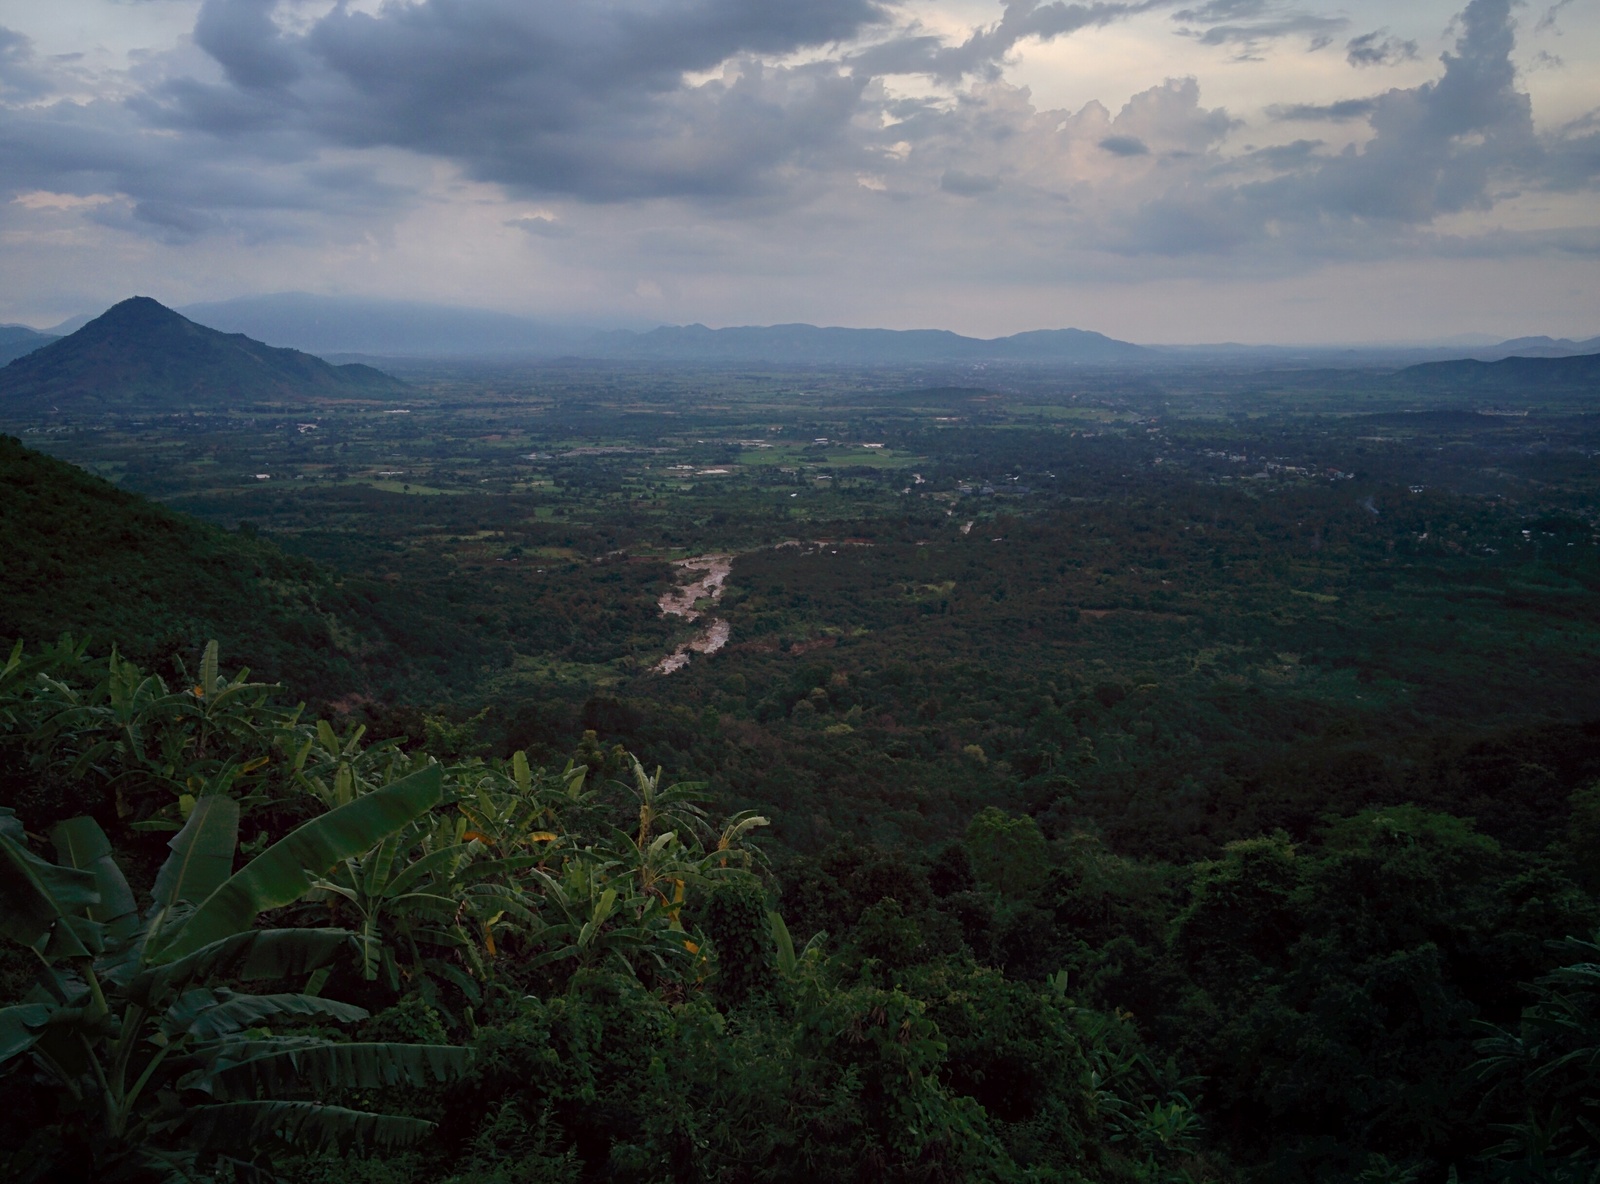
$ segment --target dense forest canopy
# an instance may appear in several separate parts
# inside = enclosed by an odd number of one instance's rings
[[[0,824],[7,923],[0,1049],[8,1178],[374,1180],[1588,1180],[1599,1167],[1600,685],[1600,431],[1583,388],[1455,391],[1385,375],[591,367],[487,368],[415,366],[403,398],[207,413],[125,410],[17,415],[0,447],[1,620],[18,645],[0,677]]]

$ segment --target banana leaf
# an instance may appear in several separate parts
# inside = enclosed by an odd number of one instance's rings
[[[351,931],[336,929],[264,929],[245,932],[214,942],[171,962],[153,967],[126,978],[126,995],[133,1002],[145,1007],[156,1007],[169,991],[182,989],[195,980],[238,978],[248,980],[285,979],[311,973],[332,961],[356,937]]]
[[[235,800],[225,795],[209,795],[199,798],[183,828],[168,844],[172,852],[158,874],[153,891],[154,900],[163,907],[169,907],[181,899],[198,903],[210,897],[230,876],[237,843],[239,807]]]
[[[90,918],[105,925],[107,933],[114,938],[125,939],[137,932],[139,925],[137,904],[132,891],[112,856],[112,847],[105,833],[91,817],[77,817],[61,822],[51,833],[59,864],[93,873],[100,900],[87,908]]]
[[[212,1040],[259,1024],[265,1020],[287,1017],[323,1016],[341,1022],[357,1022],[369,1016],[362,1007],[313,996],[289,993],[253,995],[200,988],[186,992],[162,1017],[162,1029],[172,1036],[185,1031],[197,1040]]]
[[[39,1039],[54,1010],[49,1004],[35,1003],[0,1008],[0,1065],[31,1048]]]
[[[91,951],[68,921],[84,918],[88,908],[101,902],[94,873],[48,863],[8,836],[0,832],[0,934],[40,951],[47,957],[87,957]]]
[[[435,764],[303,824],[217,887],[176,935],[155,955],[158,961],[173,961],[214,942],[249,929],[262,911],[294,902],[308,891],[310,878],[323,874],[341,860],[363,854],[387,836],[429,811],[442,798],[442,770]]]
[[[274,1141],[310,1154],[344,1153],[367,1147],[385,1150],[407,1147],[425,1137],[435,1125],[422,1119],[372,1113],[306,1101],[256,1100],[197,1106],[189,1111],[188,1137],[191,1144],[206,1150],[234,1149],[250,1153]]]
[[[388,1043],[332,1043],[312,1037],[232,1042],[194,1084],[221,1100],[307,1089],[315,1091],[356,1088],[371,1089],[404,1085],[422,1087],[454,1080],[466,1072],[470,1059],[470,1049],[445,1045]]]

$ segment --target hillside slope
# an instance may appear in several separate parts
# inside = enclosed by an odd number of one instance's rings
[[[296,694],[319,699],[352,692],[379,695],[439,655],[459,650],[462,640],[434,626],[409,620],[411,610],[377,585],[339,579],[309,560],[288,556],[263,539],[220,529],[167,509],[56,459],[25,448],[15,437],[0,436],[0,635],[7,647],[19,637],[30,647],[66,632],[93,639],[101,649],[114,643],[143,666],[198,652],[208,638],[218,638],[229,665],[248,665],[258,677],[283,682]]]
[[[15,408],[27,406],[156,408],[236,404],[255,401],[296,402],[312,397],[370,397],[396,394],[406,389],[400,381],[363,365],[335,366],[309,354],[271,347],[239,334],[224,334],[194,323],[148,297],[134,297],[119,303],[74,333],[17,358],[0,370],[0,404]]]

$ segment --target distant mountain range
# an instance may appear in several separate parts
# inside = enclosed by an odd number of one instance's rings
[[[712,329],[700,324],[661,327],[639,332],[553,325],[497,312],[405,302],[285,293],[183,307],[184,315],[213,327],[315,352],[400,357],[503,356],[573,357],[633,360],[877,364],[972,361],[1128,362],[1151,358],[1152,351],[1096,333],[1073,329],[1033,332],[991,340],[966,337],[948,331],[833,328],[799,324]]]
[[[1074,329],[1033,332],[989,340],[966,337],[947,331],[825,328],[804,324],[714,329],[698,324],[680,327],[663,327],[642,334],[619,332],[597,335],[592,345],[600,356],[650,360],[697,360],[815,364],[911,364],[945,362],[1024,361],[1103,364],[1147,360],[1154,356],[1151,350],[1097,333]]]
[[[197,324],[269,344],[318,354],[381,358],[575,358],[635,361],[889,365],[1016,363],[1158,366],[1220,365],[1277,368],[1401,367],[1420,362],[1466,358],[1490,361],[1510,356],[1559,357],[1600,352],[1600,337],[1584,340],[1526,337],[1493,343],[1473,338],[1429,346],[1256,346],[1234,343],[1188,346],[1142,346],[1081,329],[1041,330],[987,340],[940,330],[857,329],[794,324],[711,328],[698,324],[633,331],[553,324],[494,311],[403,301],[280,293],[186,306],[178,311]],[[46,344],[50,336],[21,327],[0,327],[0,362]],[[58,335],[86,327],[87,318],[74,318],[52,329]]]
[[[42,333],[22,325],[0,325],[0,365],[32,352],[57,339],[54,334]]]
[[[335,366],[298,350],[268,346],[241,334],[228,334],[194,323],[149,297],[134,297],[116,305],[81,328],[11,361],[0,372],[0,406],[48,405],[53,407],[114,406],[134,401],[143,406],[186,406],[293,401],[311,397],[384,395],[407,390],[402,382],[366,365]]]

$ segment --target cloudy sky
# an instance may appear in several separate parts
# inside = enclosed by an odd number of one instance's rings
[[[1600,4],[1593,0],[1348,0],[905,0],[0,0],[0,320],[44,325],[140,291],[172,304],[286,290],[405,297],[573,320],[934,326],[983,335],[1074,325],[1144,342],[1425,340],[1462,332],[1600,334]]]

